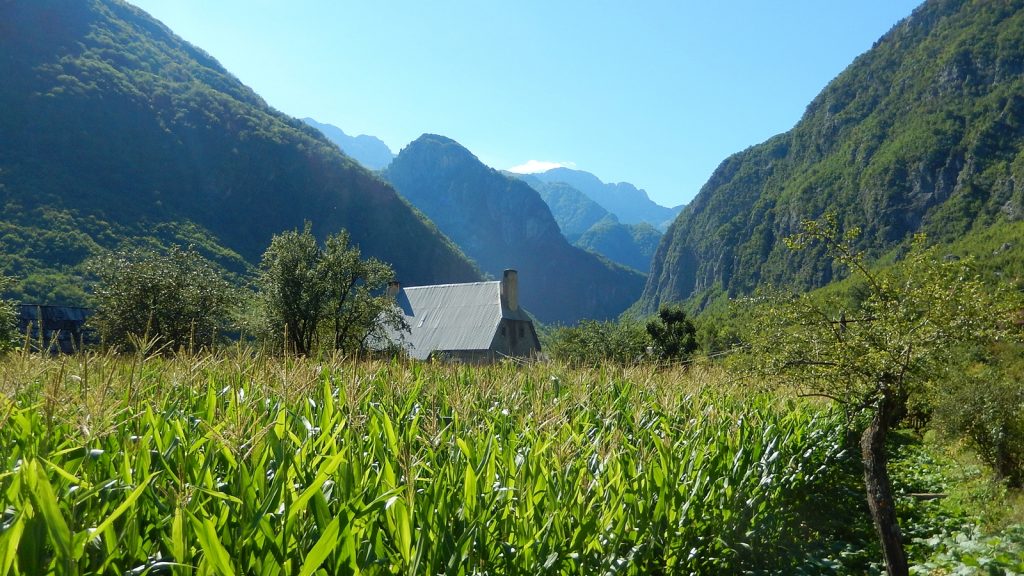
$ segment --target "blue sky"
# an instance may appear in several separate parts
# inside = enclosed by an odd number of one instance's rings
[[[601,0],[494,1],[488,0],[382,0],[378,1],[296,0],[128,0],[165,23],[180,36],[210,53],[271,105],[287,114],[332,123],[351,135],[370,134],[381,138],[396,152],[424,132],[443,134],[460,142],[491,167],[505,169],[534,161],[560,163],[592,172],[607,182],[627,181],[647,191],[654,201],[671,206],[691,200],[722,159],[792,127],[816,93],[919,3],[915,0],[657,0],[632,2]]]

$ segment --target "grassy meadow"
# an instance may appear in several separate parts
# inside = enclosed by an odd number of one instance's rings
[[[768,391],[719,367],[573,369],[555,364],[474,367],[377,361],[281,358],[238,348],[205,355],[119,357],[96,354],[55,357],[13,352],[0,362],[0,574],[572,574],[863,573],[877,570],[878,555],[860,489],[858,455],[843,449],[844,418],[825,406]],[[920,563],[952,533],[931,521],[914,525],[926,503],[912,503],[909,532],[921,542],[910,550]],[[920,466],[908,466],[902,477],[920,479]]]

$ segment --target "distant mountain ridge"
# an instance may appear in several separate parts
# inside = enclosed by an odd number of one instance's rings
[[[583,193],[564,182],[544,182],[529,174],[514,174],[508,174],[525,182],[537,191],[548,206],[566,239],[575,246],[597,253],[617,263],[630,267],[646,274],[650,267],[652,259],[662,234],[656,228],[645,222],[637,224],[624,224],[613,214],[603,208]]]
[[[394,159],[394,154],[384,142],[376,137],[368,135],[349,136],[342,129],[330,124],[322,123],[306,116],[302,121],[323,133],[328,139],[339,147],[342,151],[365,167],[372,170],[380,170],[387,166]]]
[[[543,182],[550,183],[562,182],[582,192],[588,197],[609,212],[615,214],[619,221],[626,224],[637,224],[643,222],[650,224],[661,230],[665,230],[674,218],[681,210],[682,206],[668,208],[651,201],[646,192],[627,182],[615,183],[605,183],[593,174],[585,171],[566,168],[555,168],[547,171],[530,175]]]
[[[193,47],[139,9],[119,0],[37,0],[0,3],[0,192],[0,267],[20,280],[20,297],[56,304],[82,303],[82,261],[98,251],[128,243],[193,244],[227,268],[242,273],[256,265],[274,233],[302,227],[307,219],[321,238],[345,226],[366,255],[389,261],[405,279],[425,284],[480,279],[479,272],[446,237],[407,204],[390,186],[343,155],[317,131],[274,110],[203,51]]]
[[[519,270],[521,301],[524,307],[542,321],[572,323],[584,318],[613,319],[634,302],[642,289],[644,280],[640,273],[617,265],[594,254],[570,245],[562,235],[549,209],[537,192],[528,185],[484,165],[469,151],[453,140],[442,136],[426,134],[405,147],[382,174],[415,206],[428,216],[485,271],[498,278],[506,267]]]
[[[574,242],[594,225],[611,215],[607,210],[595,202],[582,192],[563,182],[545,182],[530,174],[524,175],[508,174],[525,182],[537,191],[550,209],[563,234],[570,242]]]
[[[671,226],[658,249],[639,309],[650,312],[662,303],[717,294],[746,294],[764,282],[809,289],[830,282],[837,272],[825,264],[820,251],[790,252],[779,240],[795,231],[800,219],[820,217],[826,210],[836,210],[844,227],[862,227],[859,247],[876,257],[897,248],[917,231],[927,232],[933,240],[952,241],[1024,218],[1024,1],[974,2],[963,0],[928,0],[860,56],[811,102],[799,123],[790,131],[727,158]]]

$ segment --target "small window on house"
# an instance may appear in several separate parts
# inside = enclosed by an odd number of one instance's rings
[[[525,331],[524,326],[520,325],[518,328],[518,334],[520,338],[526,337],[525,336]]]
[[[506,335],[506,326],[502,325],[500,329],[501,336],[505,337]]]

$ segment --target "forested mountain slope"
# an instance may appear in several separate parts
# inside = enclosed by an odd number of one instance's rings
[[[563,234],[570,242],[574,242],[595,224],[608,217],[610,213],[582,192],[563,182],[544,182],[532,174],[516,174],[508,173],[510,177],[517,178],[528,184],[538,192],[551,211]]]
[[[236,272],[258,262],[272,235],[312,220],[315,234],[324,236],[346,226],[365,254],[389,261],[407,280],[426,283],[474,280],[479,273],[457,248],[383,182],[338,151],[319,132],[270,108],[262,99],[222,68],[211,56],[185,42],[144,12],[119,0],[18,0],[0,2],[0,223],[0,264],[4,273],[25,280],[19,296],[27,299],[81,301],[79,263],[94,252],[130,241],[194,244]]]
[[[514,268],[519,271],[521,300],[525,308],[542,321],[570,323],[585,318],[614,318],[634,302],[643,288],[643,275],[568,244],[540,195],[527,184],[484,165],[470,152],[451,139],[435,135],[424,135],[403,149],[383,174],[410,202],[425,213],[485,271],[499,278],[503,269]]]
[[[861,246],[876,256],[898,247],[917,231],[927,232],[933,240],[947,242],[984,231],[994,223],[1024,218],[1024,1],[982,2],[962,0],[929,0],[879,40],[872,49],[858,58],[811,102],[799,123],[790,131],[726,159],[672,225],[659,246],[640,307],[648,312],[664,302],[720,293],[743,294],[764,282],[810,288],[830,282],[834,273],[822,266],[820,252],[791,253],[781,242],[805,218],[818,217],[827,210],[837,210],[844,227],[862,226]]]

